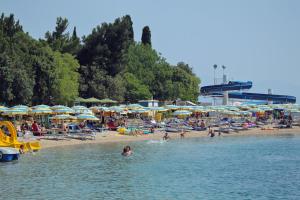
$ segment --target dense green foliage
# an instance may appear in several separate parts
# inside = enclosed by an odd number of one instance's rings
[[[121,101],[135,102],[140,99],[147,99],[172,100],[177,99],[197,101],[199,93],[200,79],[195,76],[191,67],[182,62],[173,67],[151,47],[151,33],[148,25],[143,28],[142,42],[137,44],[134,40],[133,24],[129,15],[117,19],[112,23],[103,23],[93,29],[92,33],[83,37],[81,42],[74,27],[71,35],[68,31],[68,20],[61,17],[57,18],[55,31],[45,33],[45,39],[35,40],[23,31],[19,21],[15,21],[13,15],[6,17],[2,14],[0,22],[0,102],[10,105],[15,104],[71,104],[77,96],[85,97],[109,98]]]
[[[186,64],[182,63],[178,63],[177,66],[172,66],[166,62],[166,60],[158,55],[158,53],[148,45],[136,44],[132,44],[129,48],[128,52],[125,56],[126,64],[126,71],[132,74],[138,80],[141,82],[140,87],[148,86],[147,87],[153,96],[154,99],[163,100],[170,100],[179,98],[183,100],[188,100],[197,101],[199,94],[199,89],[200,79],[196,77],[193,73],[191,68]]]
[[[82,48],[78,54],[78,58],[81,65],[80,70],[81,77],[80,92],[82,97],[92,97],[102,98],[109,97],[120,101],[124,101],[124,95],[125,89],[121,79],[120,75],[124,70],[125,64],[122,58],[123,55],[126,51],[131,43],[133,43],[133,33],[132,22],[130,16],[123,16],[125,17],[116,19],[114,23],[104,23],[100,26],[95,27],[91,34],[84,38],[83,43],[84,43]]]
[[[71,37],[70,38],[68,31],[66,34],[66,31],[68,27],[68,20],[65,18],[58,17],[57,20],[55,29],[56,30],[51,33],[48,31],[45,35],[46,41],[49,45],[54,51],[58,51],[64,53],[69,53],[75,56],[80,49],[80,40],[77,36],[76,27],[74,27],[73,32]]]
[[[42,42],[32,39],[28,34],[24,33],[18,21],[16,23],[13,15],[6,17],[2,14],[0,21],[0,102],[10,105],[15,104],[30,104],[44,103],[48,104],[61,103],[67,104],[72,102],[74,97],[78,95],[78,73],[76,72],[79,65],[76,59],[74,59],[71,55],[55,52]]]

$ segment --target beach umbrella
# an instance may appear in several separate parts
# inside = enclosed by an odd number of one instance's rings
[[[244,116],[251,116],[253,114],[251,112],[247,111],[239,111],[240,114]]]
[[[91,109],[90,111],[87,107],[83,106],[73,106],[72,109],[73,110],[75,114],[90,113],[91,113]]]
[[[74,110],[68,107],[64,107],[66,108],[62,108],[54,110],[53,113],[60,114],[69,114],[74,113]]]
[[[179,106],[178,108],[182,110],[194,110],[192,109],[196,106],[188,106],[184,105],[186,106]]]
[[[81,102],[86,103],[101,103],[101,100],[98,99],[94,97],[90,97],[92,98],[88,98],[81,101]]]
[[[170,109],[175,110],[179,109],[179,106],[173,105],[166,105],[165,108],[172,110]]]
[[[56,105],[51,107],[52,110],[56,110],[60,109],[69,108],[69,107],[62,105]]]
[[[95,121],[99,121],[99,120],[96,116],[92,115],[85,114],[81,114],[76,116],[77,120],[84,120]]]
[[[205,108],[202,106],[194,106],[191,110],[191,111],[196,112],[203,112],[207,111],[207,108]]]
[[[46,105],[35,105],[37,106],[33,106],[32,109],[50,109],[50,106]]]
[[[86,110],[82,110],[80,114],[88,114],[93,115],[93,111],[88,109]],[[75,114],[79,114],[77,113],[75,112]]]
[[[110,104],[117,103],[117,101],[111,99],[105,98],[106,99],[102,99],[101,98],[100,103],[105,104]]]
[[[118,106],[111,106],[113,107],[108,107],[107,109],[112,112],[120,113],[124,111],[125,108],[122,108]]]
[[[10,110],[6,107],[2,106],[0,106],[0,113],[4,112],[8,110]]]
[[[163,107],[146,107],[145,109],[147,110],[161,112],[165,112],[169,110]]]
[[[45,108],[40,107],[42,108],[37,108],[32,110],[30,113],[30,114],[35,115],[46,115],[54,113],[52,112],[54,111],[49,108],[43,107]]]
[[[187,110],[178,110],[173,113],[174,116],[177,116],[182,115],[180,116],[185,115],[190,115],[193,113]]]
[[[11,109],[22,110],[27,110],[28,112],[29,108],[30,107],[23,105],[17,105],[12,107],[11,108]]]
[[[78,105],[79,106],[73,106],[72,109],[75,110],[82,110],[89,109],[87,107]]]
[[[19,116],[23,115],[27,115],[28,114],[28,110],[22,109],[9,109],[5,111],[1,114],[7,116],[16,116],[20,115]]]
[[[62,114],[60,115],[56,115],[52,117],[49,118],[52,120],[72,120],[77,118],[68,114]]]
[[[126,106],[128,107],[126,108],[134,110],[135,109],[143,108],[143,106],[139,104],[130,104]]]
[[[149,111],[150,110],[142,109],[137,109],[135,110],[130,110],[129,113],[148,113]]]

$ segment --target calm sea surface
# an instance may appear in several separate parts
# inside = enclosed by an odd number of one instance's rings
[[[152,199],[223,199],[300,199],[300,136],[290,136],[246,137],[222,137],[173,140],[168,142],[154,141],[146,141],[130,143],[134,151],[134,155],[130,157],[124,157],[120,154],[125,143],[115,144],[84,145],[53,149],[43,150],[37,153],[24,155],[17,163],[0,163],[0,176],[1,190],[0,199],[129,199]]]

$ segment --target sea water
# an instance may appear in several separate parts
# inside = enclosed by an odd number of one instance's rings
[[[300,199],[300,137],[292,135],[286,136],[264,136],[221,137],[171,140],[167,142],[157,140],[127,143],[82,145],[69,147],[46,149],[34,154],[22,155],[18,162],[0,164],[0,176],[1,190],[0,199],[127,199],[150,199],[220,199],[224,200],[233,199]],[[128,157],[121,156],[122,147],[128,144],[133,148],[134,154]]]

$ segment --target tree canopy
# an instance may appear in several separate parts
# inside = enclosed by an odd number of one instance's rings
[[[74,91],[69,90],[65,93],[59,95],[61,99],[55,98],[57,93],[58,88],[65,86],[62,84],[58,84],[61,76],[66,77],[73,73],[77,73],[72,79],[67,81],[66,85],[74,85],[75,95],[76,97],[78,94],[78,75],[76,67],[74,65],[80,66],[74,57],[57,51],[55,52],[47,45],[30,37],[28,34],[24,33],[18,21],[15,21],[13,14],[6,18],[3,13],[0,19],[0,102],[10,105],[15,104],[25,104],[29,105],[39,103],[53,104],[59,102],[64,104],[71,103],[71,99],[66,97]],[[58,57],[66,58],[59,62],[58,61]],[[68,68],[68,70],[61,72],[63,67]],[[63,102],[59,100],[64,98]]]
[[[142,42],[134,42],[133,23],[129,15],[117,19],[111,23],[103,23],[94,28],[91,33],[80,39],[74,26],[70,35],[68,29],[69,22],[66,18],[58,17],[53,31],[47,31],[44,39],[37,40],[24,32],[20,22],[15,20],[13,15],[6,16],[2,13],[0,21],[0,103],[9,105],[16,104],[71,104],[79,96],[86,98],[93,97],[102,99],[109,98],[121,101],[134,102],[141,99],[173,100],[179,98],[186,100],[196,101],[198,97],[200,80],[193,72],[192,68],[187,64],[180,62],[174,66],[168,63],[151,45],[151,32],[148,26],[143,27]]]

